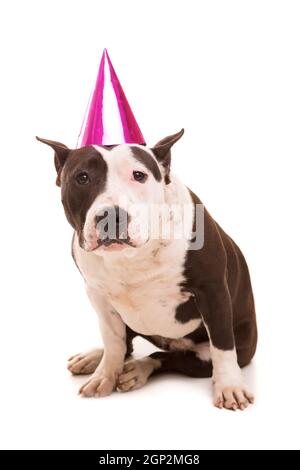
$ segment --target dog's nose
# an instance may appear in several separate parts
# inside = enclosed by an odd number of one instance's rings
[[[127,241],[128,213],[123,209],[117,206],[110,206],[102,208],[97,213],[95,217],[95,225],[99,235],[100,240],[103,242],[106,240],[107,242],[118,241]]]

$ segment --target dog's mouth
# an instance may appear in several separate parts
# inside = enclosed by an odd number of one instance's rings
[[[126,210],[118,206],[108,206],[100,209],[94,217],[94,224],[95,222],[93,238],[95,246],[94,249],[102,248],[108,250],[119,250],[125,247],[134,246],[128,232],[130,217]]]
[[[127,234],[123,234],[119,236],[115,237],[108,237],[107,234],[104,238],[95,233],[90,235],[87,239],[79,236],[80,241],[80,245],[84,250],[89,252],[93,252],[97,250],[102,249],[106,251],[119,251],[128,247],[136,248],[137,246],[136,242],[131,239]]]
[[[109,238],[105,238],[103,239],[98,239],[97,241],[97,245],[93,251],[101,247],[105,249],[112,248],[116,249],[114,250],[125,248],[126,246],[135,247],[134,243],[129,239],[131,238],[119,238],[113,239]]]

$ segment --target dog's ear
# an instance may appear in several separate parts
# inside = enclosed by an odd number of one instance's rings
[[[36,139],[41,142],[52,147],[55,152],[55,156],[54,160],[55,166],[57,173],[57,177],[56,182],[57,186],[61,186],[60,174],[61,174],[62,169],[71,150],[65,145],[59,142],[41,138],[37,136],[36,135]]]
[[[168,136],[161,140],[151,149],[158,161],[164,166],[165,172],[165,183],[168,184],[170,183],[170,179],[169,174],[170,174],[171,154],[171,147],[181,138],[184,133],[184,129],[181,129],[178,133]]]

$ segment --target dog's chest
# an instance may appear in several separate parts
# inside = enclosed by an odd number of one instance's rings
[[[170,338],[180,338],[194,331],[200,323],[200,319],[194,319],[182,323],[176,319],[176,310],[179,305],[189,300],[190,294],[182,291],[180,285],[184,279],[183,270],[185,255],[184,251],[175,253],[171,246],[169,249],[155,250],[145,257],[125,258],[115,260],[105,259],[91,270],[86,268],[84,275],[88,283],[93,281],[129,327],[140,334],[149,335],[158,335]]]
[[[119,313],[124,321],[130,328],[139,333],[147,335],[159,334],[162,336],[170,338],[178,338],[184,336],[194,330],[199,322],[194,320],[183,324],[176,320],[176,308],[182,303],[187,302],[191,294],[181,291],[179,284],[181,277],[179,273],[169,273],[157,272],[155,275],[155,268],[151,276],[147,276],[143,280],[136,278],[128,273],[128,275],[106,288],[107,295],[112,305]],[[154,269],[150,265],[148,270]]]

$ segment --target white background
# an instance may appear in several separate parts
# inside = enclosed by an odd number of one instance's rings
[[[1,217],[0,442],[1,448],[116,448],[219,449],[290,448],[299,447],[299,317],[299,231],[300,19],[300,6],[298,1],[207,1],[42,1],[1,2],[0,21]],[[173,151],[173,169],[200,197],[217,220],[242,248],[249,263],[256,300],[259,329],[259,349],[253,364],[245,370],[247,382],[256,391],[257,403],[244,413],[220,411],[212,407],[211,381],[174,376],[157,377],[140,391],[122,395],[116,393],[106,399],[82,399],[77,396],[78,387],[85,379],[71,377],[65,367],[67,356],[97,345],[99,340],[96,317],[86,298],[83,282],[70,256],[71,229],[65,220],[55,179],[52,151],[34,140],[35,135],[62,141],[70,146],[75,144],[88,97],[95,78],[103,46],[107,48],[136,117],[149,144],[185,126],[186,134]],[[143,354],[152,348],[137,340],[138,354]]]

